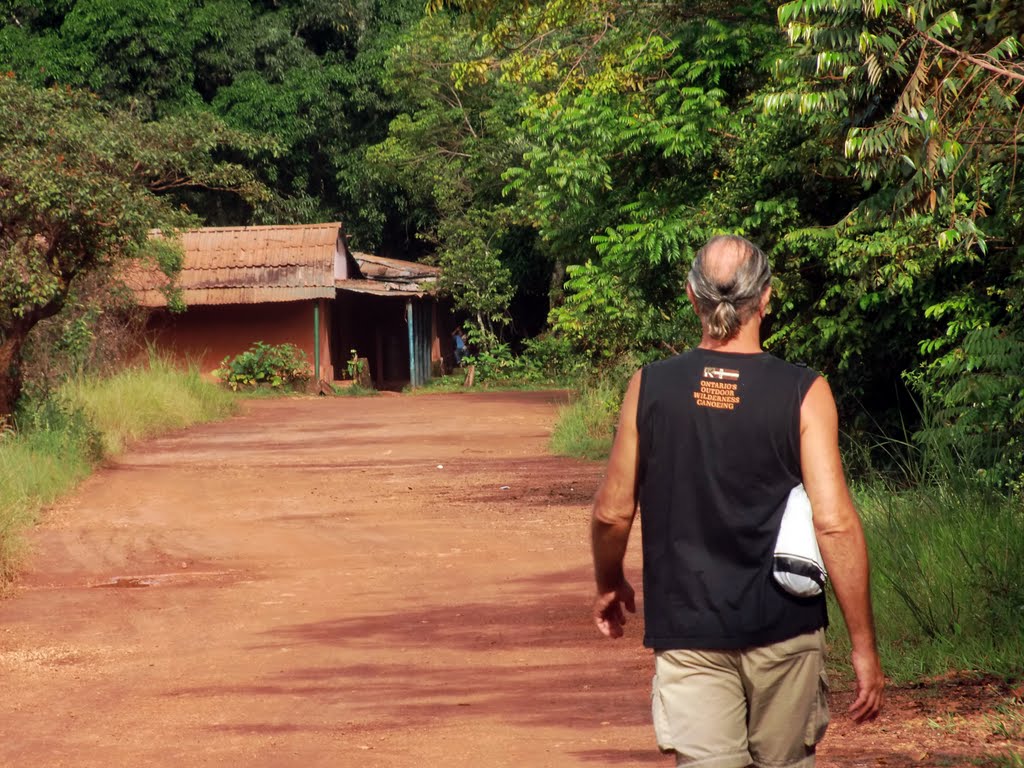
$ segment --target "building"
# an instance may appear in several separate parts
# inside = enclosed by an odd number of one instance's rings
[[[188,309],[180,314],[169,311],[164,289],[166,278],[154,269],[136,269],[125,278],[141,305],[152,308],[146,334],[157,349],[197,365],[207,375],[227,357],[233,357],[259,341],[269,344],[291,343],[304,350],[319,379],[329,381],[341,378],[353,353],[368,360],[370,376],[379,389],[424,384],[443,357],[440,339],[451,320],[440,309],[434,293],[439,270],[434,267],[349,251],[340,223],[309,225],[204,228],[183,233],[184,264],[176,284]]]

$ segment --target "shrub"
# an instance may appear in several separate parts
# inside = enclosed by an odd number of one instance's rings
[[[528,371],[528,377],[534,380],[561,381],[577,381],[592,370],[589,361],[575,346],[567,336],[549,332],[533,338],[526,340],[521,357]]]
[[[463,365],[475,365],[475,376],[478,381],[503,381],[520,378],[517,374],[517,362],[508,343],[501,341],[496,334],[473,326],[467,330],[467,343],[473,351],[464,358]]]
[[[515,356],[509,343],[500,341],[494,334],[483,332],[474,327],[469,329],[468,338],[473,350],[464,360],[465,365],[474,364],[476,381],[507,386],[538,385],[565,385],[578,380],[592,370],[586,357],[578,353],[573,344],[567,337],[551,333],[525,340],[521,354]]]
[[[239,387],[250,387],[267,386],[274,389],[285,389],[304,384],[312,377],[312,370],[303,351],[291,344],[270,345],[257,341],[250,349],[238,355],[232,360],[226,357],[213,375],[236,391]]]

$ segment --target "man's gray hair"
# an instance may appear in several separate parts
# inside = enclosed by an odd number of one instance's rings
[[[705,325],[707,332],[713,339],[726,340],[734,336],[742,325],[758,308],[762,292],[771,281],[771,270],[766,256],[756,245],[741,237],[733,235],[723,235],[712,238],[696,255],[687,280],[696,299],[698,313]],[[723,281],[708,273],[707,257],[710,251],[725,248],[737,252],[741,259],[731,277]]]

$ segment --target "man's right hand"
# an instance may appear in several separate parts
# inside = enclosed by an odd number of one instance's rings
[[[619,588],[609,592],[599,593],[596,599],[593,613],[596,625],[601,633],[607,637],[618,638],[623,636],[623,626],[626,622],[623,606],[629,613],[635,613],[635,594],[633,589],[627,581],[623,580]]]
[[[856,723],[861,723],[873,720],[879,713],[883,704],[883,693],[885,681],[877,651],[873,649],[867,652],[853,651],[851,659],[856,678],[856,698],[847,711]]]

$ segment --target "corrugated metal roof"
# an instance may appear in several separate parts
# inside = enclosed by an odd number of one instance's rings
[[[440,275],[440,268],[420,263],[387,258],[360,252],[353,251],[351,255],[359,267],[361,274],[370,279],[422,280],[436,277]]]
[[[204,228],[183,233],[184,262],[177,283],[187,304],[228,304],[288,301],[334,296],[334,265],[341,235],[341,223],[304,225]],[[166,280],[157,270],[137,268],[129,271],[125,278],[143,306],[163,306],[166,302],[159,290]]]
[[[421,297],[429,293],[421,289],[415,284],[407,284],[388,282],[380,280],[348,279],[335,281],[336,289],[382,296],[407,297]]]

